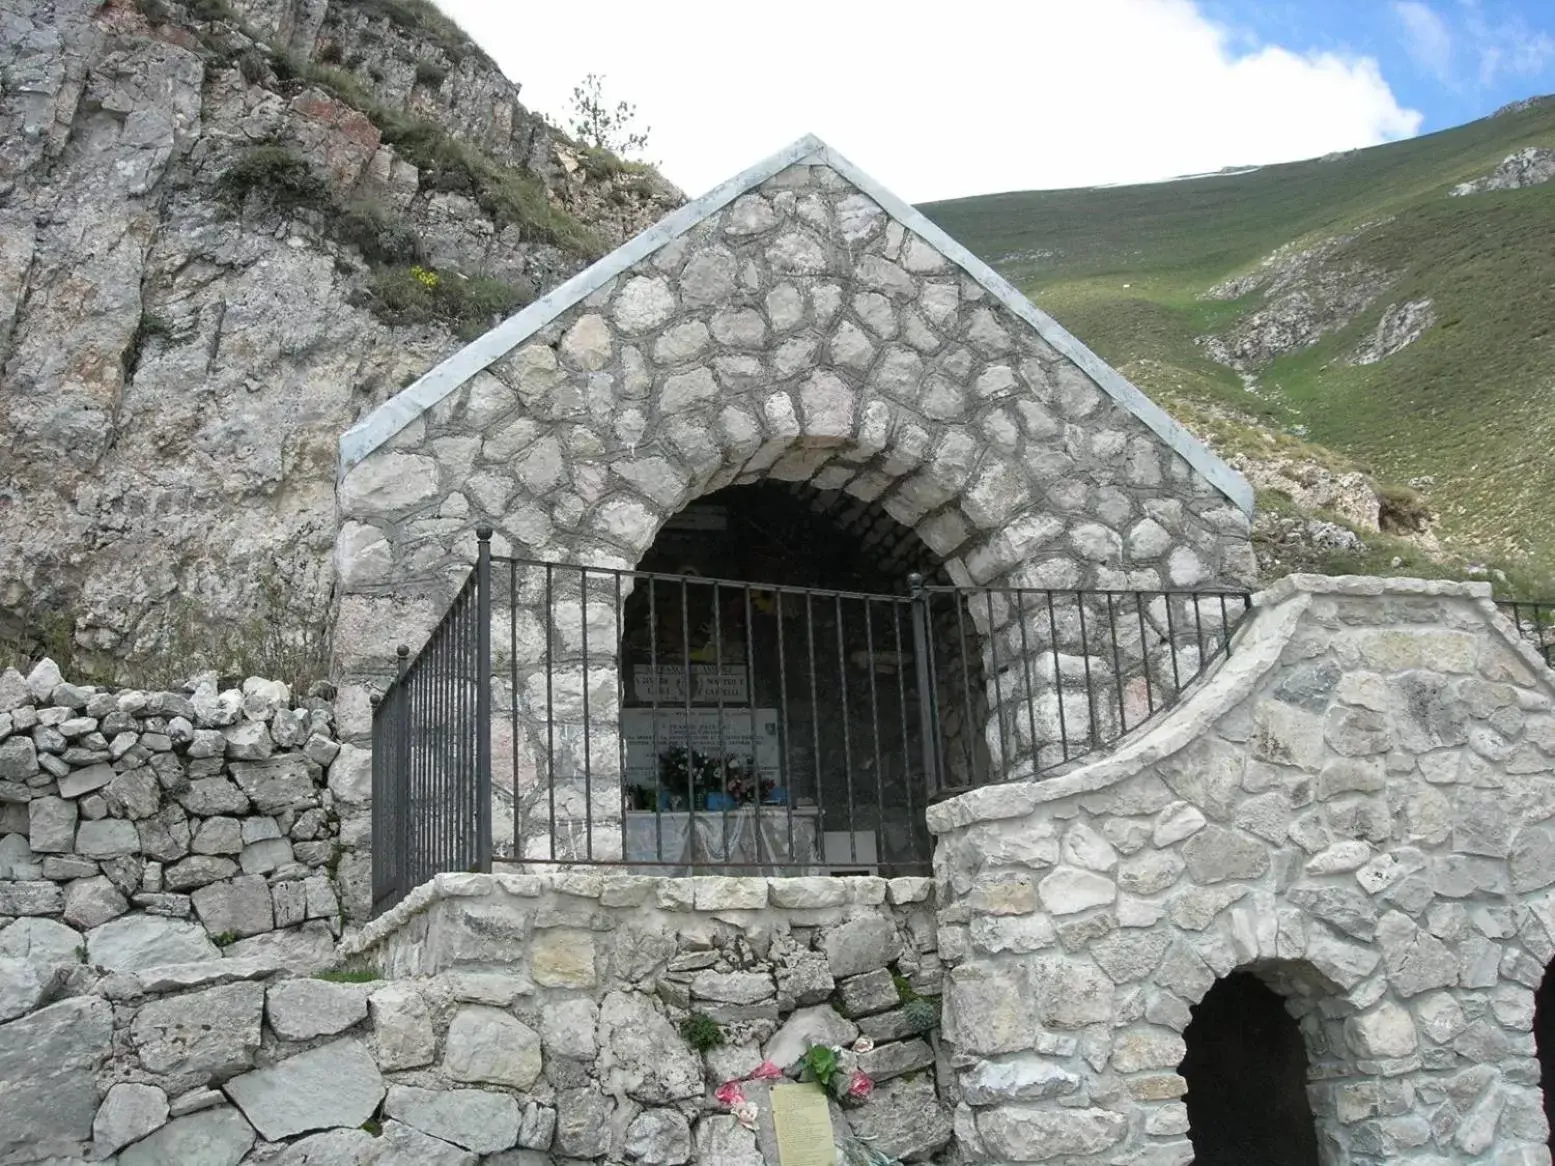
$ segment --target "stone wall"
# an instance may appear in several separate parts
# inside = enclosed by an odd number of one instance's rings
[[[1263,595],[1230,660],[1188,701],[1118,753],[1051,782],[985,789],[929,808],[936,848],[940,953],[947,966],[945,1038],[957,1070],[957,1141],[973,1161],[1166,1164],[1192,1160],[1181,1063],[1192,1009],[1220,976],[1248,969],[1284,996],[1306,1039],[1310,1097],[1325,1166],[1395,1163],[1548,1163],[1533,1031],[1534,995],[1555,952],[1555,728],[1549,671],[1492,606],[1487,585],[1293,576]]]
[[[53,990],[19,962],[7,923],[47,918],[74,930],[95,964],[114,969],[226,955],[285,952],[305,966],[327,963],[344,920],[337,878],[344,878],[351,894],[366,896],[365,875],[349,846],[363,831],[369,778],[364,752],[337,744],[331,702],[318,696],[294,702],[285,684],[254,678],[223,692],[207,677],[178,692],[109,691],[64,682],[52,661],[43,660],[26,676],[12,669],[0,674],[0,958],[0,1020],[8,1020]]]
[[[63,997],[0,1027],[0,1163],[46,1155],[116,1157],[120,1166],[201,1161],[303,1164],[389,1162],[518,1166],[591,1162],[752,1166],[776,1162],[767,1061],[790,1073],[811,1041],[840,1046],[875,1085],[868,1096],[832,1109],[842,1161],[865,1164],[864,1145],[889,1159],[943,1160],[953,1131],[936,1089],[938,963],[927,879],[663,879],[577,873],[549,876],[443,875],[342,947],[355,971],[292,979],[267,954],[109,972],[83,964],[81,937],[52,920],[19,920],[28,960],[48,968]],[[716,1044],[693,1049],[682,1022],[695,1013]],[[743,1104],[720,1086],[739,1080]]]
[[[307,866],[296,822],[348,795],[362,770],[342,748],[328,772],[275,764],[333,744],[324,701],[297,707],[266,682],[169,694],[102,693],[65,684],[51,666],[0,675],[4,915],[0,929],[0,1165],[54,1156],[138,1165],[211,1155],[229,1164],[610,1162],[773,1166],[770,1075],[793,1074],[808,1043],[835,1044],[874,1087],[832,1110],[841,1161],[1042,1162],[1065,1166],[1183,1166],[1193,1159],[1182,1066],[1194,1008],[1220,977],[1247,970],[1284,996],[1304,1041],[1323,1166],[1548,1164],[1533,1002],[1555,950],[1555,706],[1549,672],[1475,584],[1293,577],[1260,597],[1228,660],[1178,707],[1115,753],[1049,781],[988,787],[931,807],[936,879],[659,878],[596,870],[441,875],[335,945],[325,919],[218,945],[206,904],[264,903],[275,925],[291,887],[330,886]],[[237,868],[187,896],[188,920],[145,913],[176,901],[167,881],[181,862],[228,860],[193,843],[223,818],[236,822]],[[96,840],[144,830],[173,804],[184,812],[189,856],[107,852]],[[234,789],[276,833],[244,840],[244,820],[184,807],[192,793]],[[289,839],[294,863],[240,874],[248,847]],[[75,812],[69,850],[34,845],[33,830]],[[306,979],[309,958],[335,970]],[[142,889],[158,863],[163,889]]]

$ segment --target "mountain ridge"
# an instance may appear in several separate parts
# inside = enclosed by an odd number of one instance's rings
[[[989,262],[1229,460],[1300,474],[1358,474],[1370,482],[1386,529],[1378,531],[1334,511],[1310,516],[1348,528],[1368,549],[1268,555],[1268,568],[1370,569],[1468,575],[1500,569],[1510,585],[1549,590],[1555,575],[1555,520],[1538,501],[1555,487],[1555,472],[1527,455],[1555,436],[1549,417],[1555,384],[1548,290],[1555,278],[1555,185],[1544,181],[1508,189],[1555,155],[1555,103],[1540,96],[1466,126],[1345,154],[1180,182],[987,196],[928,204],[920,209]],[[1306,511],[1305,502],[1266,484],[1259,493],[1267,525]],[[1477,181],[1497,188],[1455,197],[1453,188]],[[1536,165],[1511,164],[1532,150]]]

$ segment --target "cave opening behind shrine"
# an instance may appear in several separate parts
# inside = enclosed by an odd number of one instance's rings
[[[969,783],[966,775],[988,769],[982,733],[986,710],[976,632],[953,600],[916,616],[909,579],[948,585],[944,564],[915,533],[872,502],[799,484],[770,481],[724,489],[698,499],[668,521],[644,556],[624,613],[621,648],[626,860],[675,869],[774,874],[928,873],[930,847],[923,814],[932,791]],[[925,756],[926,717],[939,723],[935,757]],[[921,686],[920,654],[935,678]]]

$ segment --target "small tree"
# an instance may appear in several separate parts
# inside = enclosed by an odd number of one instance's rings
[[[584,145],[609,151],[620,156],[645,149],[652,127],[645,127],[640,132],[635,129],[636,109],[633,103],[618,101],[612,109],[603,92],[603,77],[590,72],[572,92],[572,132]]]

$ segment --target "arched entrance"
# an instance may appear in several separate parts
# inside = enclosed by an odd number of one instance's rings
[[[981,594],[935,593],[949,623],[980,638],[982,674],[964,652],[956,692],[923,721],[964,725],[950,759],[986,762],[943,777],[937,787],[1036,777],[1115,740],[1168,704],[1225,642],[1238,608],[1195,596],[1251,572],[1249,486],[1110,368],[936,227],[817,141],[804,139],[686,207],[452,356],[341,435],[337,556],[343,586],[334,645],[351,735],[366,732],[370,695],[400,673],[394,644],[423,642],[494,673],[473,703],[439,691],[382,702],[371,720],[379,786],[391,792],[407,785],[403,726],[459,726],[450,742],[481,742],[487,693],[492,703],[493,855],[530,862],[620,862],[631,764],[621,733],[623,606],[660,531],[695,498],[766,480],[798,483],[879,508],[945,560],[954,586]],[[484,745],[442,767],[475,781],[436,796],[450,806],[442,835],[485,838]],[[396,842],[427,862],[381,866],[382,904],[450,861],[448,850]],[[472,561],[494,566],[492,582],[463,610],[460,588]],[[817,758],[852,767],[855,742],[816,745]],[[884,597],[899,602],[901,581],[892,577]]]
[[[955,783],[966,754],[978,771],[987,770],[986,745],[951,708],[951,737],[934,701],[972,672],[979,728],[986,718],[981,656],[969,626],[934,625],[926,602],[913,600],[909,580],[948,584],[943,562],[916,534],[871,502],[802,484],[768,481],[718,490],[692,503],[666,522],[639,564],[623,614],[620,652],[622,738],[625,743],[623,860],[663,869],[896,874],[928,870],[929,848],[922,810],[935,787]],[[925,728],[937,724],[938,758],[926,759]]]
[[[1316,1130],[1307,1091],[1308,1059],[1304,1039],[1296,1020],[1287,1012],[1284,999],[1251,972],[1238,971],[1216,982],[1197,1006],[1185,1034],[1187,1053],[1179,1069],[1188,1086],[1186,1101],[1196,1166],[1320,1166]]]

